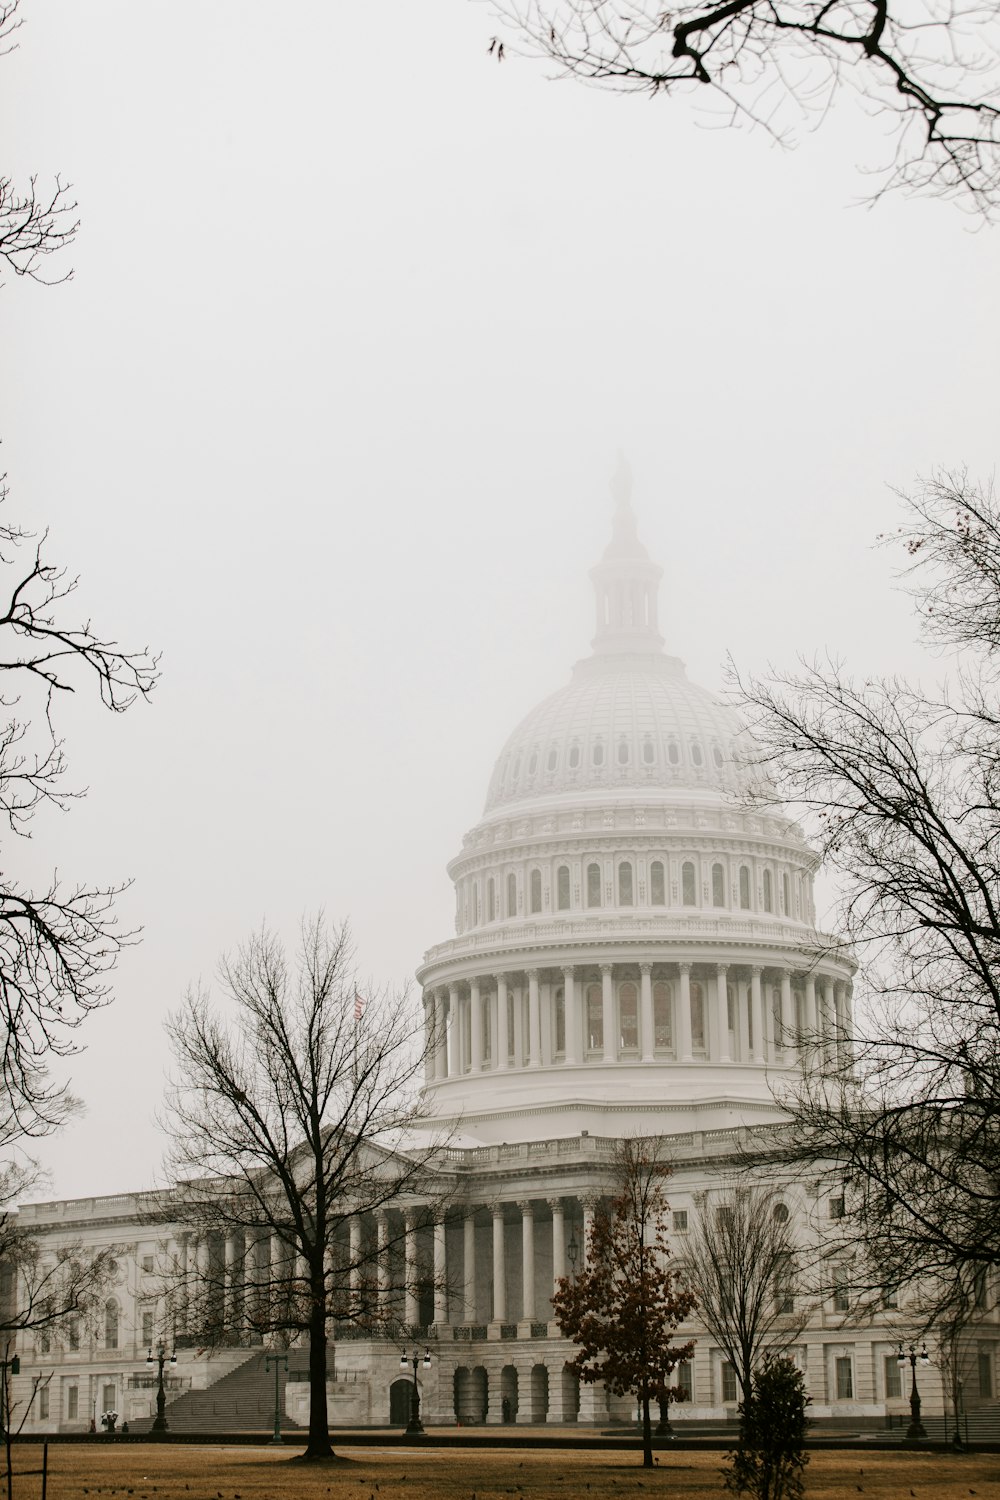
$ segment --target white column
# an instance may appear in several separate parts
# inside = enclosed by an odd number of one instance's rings
[[[640,1021],[641,1061],[651,1063],[654,1059],[654,1028],[651,975],[651,964],[644,963],[640,965]]]
[[[805,992],[805,1017],[806,1045],[803,1051],[803,1060],[815,1058],[817,1050],[818,1032],[818,1015],[815,976],[811,973],[806,977]]]
[[[676,1047],[678,1060],[682,1062],[692,1062],[692,1056],[690,980],[691,963],[680,963],[679,968],[679,991],[676,1021]]]
[[[417,1295],[417,1277],[416,1210],[406,1209],[404,1216],[404,1261],[405,1271],[404,1275],[405,1287],[404,1320],[410,1327],[419,1323],[419,1303]]]
[[[525,1067],[526,1058],[524,1032],[523,991],[522,985],[518,983],[513,990],[514,1034],[514,1067],[521,1068]]]
[[[795,1031],[791,982],[791,972],[786,968],[781,971],[781,1008],[782,1046],[787,1059],[795,1052]]]
[[[537,1068],[540,1064],[540,1015],[538,971],[533,969],[528,971],[529,991],[529,1026],[528,1049],[528,1066]]]
[[[464,1322],[475,1323],[477,1311],[475,1249],[475,1221],[473,1212],[469,1212],[464,1220],[463,1229],[463,1260]]]
[[[522,1319],[527,1322],[535,1320],[535,1261],[534,1238],[534,1203],[530,1200],[522,1200],[519,1204],[522,1216]]]
[[[470,1072],[475,1073],[482,1072],[483,1054],[482,1007],[479,981],[476,977],[470,981],[470,1023],[471,1055]]]
[[[178,1329],[181,1334],[188,1334],[189,1306],[191,1298],[190,1277],[190,1248],[191,1236],[189,1232],[185,1232],[180,1235],[178,1243],[178,1266],[180,1285],[180,1294],[178,1302]]]
[[[440,990],[434,990],[433,995],[435,1035],[435,1078],[444,1079],[448,1076],[447,1030],[447,1022],[446,995]]]
[[[446,1325],[448,1318],[446,1234],[446,1226],[443,1218],[435,1221],[433,1235],[434,1285],[434,1323],[439,1327]]]
[[[853,988],[852,983],[848,981],[843,984],[843,1043],[844,1053],[843,1062],[848,1063],[853,1061],[854,1054],[853,1037]]]
[[[390,1307],[389,1229],[388,1214],[383,1210],[376,1210],[377,1254],[377,1307],[379,1320],[384,1322],[388,1318]]]
[[[603,1040],[603,1061],[612,1062],[617,1061],[617,1053],[613,983],[613,971],[611,965],[601,965],[602,986]]]
[[[493,1319],[497,1322],[505,1322],[507,1317],[506,1296],[505,1249],[503,1204],[496,1204],[492,1210],[493,1248]]]
[[[543,1066],[551,1066],[553,1058],[553,987],[550,981],[540,982],[539,990],[540,1058]]]
[[[497,975],[495,1032],[497,1040],[495,1067],[505,1069],[509,1067],[508,1040],[508,1001],[507,978],[505,972]]]
[[[566,1275],[566,1249],[564,1209],[561,1198],[548,1199],[552,1217],[552,1244],[553,1290],[557,1289],[560,1279]]]
[[[578,1012],[578,1003],[575,980],[575,971],[572,965],[563,968],[564,990],[565,1041],[565,1062],[567,1066],[577,1065],[580,1061],[580,1039],[582,1029]]]
[[[728,965],[716,965],[716,983],[718,1050],[718,1061],[725,1063],[732,1061],[728,1020]]]
[[[424,1022],[424,1080],[426,1084],[432,1083],[436,1075],[436,1056],[434,1002],[432,992],[424,991],[422,998]]]
[[[237,1256],[237,1237],[235,1231],[231,1230],[225,1234],[224,1287],[224,1327],[228,1330],[234,1330],[237,1320],[237,1293],[236,1278]]]
[[[761,980],[762,970],[758,965],[751,968],[751,1003],[753,1042],[753,1061],[762,1063],[766,1058]]]
[[[360,1216],[354,1214],[349,1221],[349,1283],[351,1295],[351,1312],[356,1316],[360,1310],[361,1302],[362,1240],[362,1225]]]
[[[833,980],[827,976],[821,976],[820,983],[819,1019],[821,1042],[820,1056],[824,1062],[830,1062],[832,1053],[833,1021]]]
[[[748,1062],[751,1056],[750,1041],[750,1005],[749,982],[738,978],[736,985],[738,1000],[739,1030],[739,1057],[742,1062]]]
[[[461,1060],[459,1001],[459,992],[456,983],[448,986],[447,1051],[447,1071],[449,1077],[457,1077],[461,1072]]]

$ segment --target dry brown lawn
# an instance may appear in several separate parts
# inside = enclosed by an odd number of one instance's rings
[[[640,1456],[606,1451],[493,1449],[404,1448],[400,1439],[389,1437],[384,1447],[337,1449],[343,1458],[337,1464],[307,1465],[291,1461],[296,1449],[130,1445],[53,1445],[50,1449],[49,1497],[58,1500],[226,1500],[327,1500],[497,1500],[511,1496],[529,1500],[604,1500],[664,1494],[675,1500],[721,1500],[720,1452],[670,1452],[653,1471],[642,1470]],[[1000,1500],[1000,1456],[826,1451],[812,1453],[807,1472],[807,1500],[975,1500]],[[15,1449],[15,1470],[40,1466],[42,1448],[33,1445]],[[33,1500],[41,1494],[39,1478],[15,1479],[14,1500]]]

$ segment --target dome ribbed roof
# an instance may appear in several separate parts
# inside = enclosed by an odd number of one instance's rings
[[[681,661],[656,652],[600,654],[578,663],[569,684],[544,700],[524,718],[506,742],[493,771],[484,812],[549,794],[620,788],[685,788],[731,794],[743,788],[745,774],[733,757],[743,728],[737,714],[687,678]]]

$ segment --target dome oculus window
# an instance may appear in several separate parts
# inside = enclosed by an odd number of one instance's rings
[[[619,742],[617,753],[617,757],[619,765],[628,765],[630,758],[630,752],[628,744],[623,740]]]
[[[557,766],[558,760],[558,753],[554,748],[549,751],[547,759],[547,771],[554,772]]]
[[[580,762],[580,747],[575,744],[570,748],[568,762],[570,769],[578,769]]]
[[[702,748],[699,742],[695,741],[691,745],[690,750],[692,763],[699,768],[703,763],[703,753]]]
[[[724,761],[724,757],[721,749],[717,744],[712,747],[712,755],[715,766],[719,769],[723,768]]]
[[[528,772],[529,776],[534,776],[537,770],[538,758],[537,752],[533,751],[530,757],[528,765]]]
[[[649,765],[654,764],[655,754],[655,750],[652,741],[647,738],[643,745],[642,755],[644,764]]]
[[[668,743],[667,754],[669,764],[676,767],[680,762],[680,749],[678,745],[674,740]]]
[[[603,765],[604,761],[604,747],[599,741],[592,746],[591,758],[594,766],[599,767]]]

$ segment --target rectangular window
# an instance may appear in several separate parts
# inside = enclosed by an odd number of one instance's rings
[[[721,1365],[722,1403],[727,1404],[736,1403],[738,1398],[737,1393],[737,1383],[735,1369],[730,1361],[724,1360]]]
[[[675,1377],[675,1384],[683,1394],[683,1399],[689,1401],[693,1399],[693,1367],[689,1361],[685,1361],[676,1366]]]
[[[792,1278],[792,1263],[790,1255],[784,1254],[778,1260],[775,1273],[774,1289],[775,1311],[780,1314],[790,1314],[794,1312],[794,1298]]]
[[[683,1233],[688,1231],[688,1210],[675,1210],[672,1215],[672,1227],[675,1233]]]
[[[69,1349],[74,1351],[80,1349],[80,1326],[79,1321],[76,1317],[69,1319],[68,1328],[68,1341]]]
[[[153,1330],[153,1313],[150,1309],[142,1311],[141,1338],[142,1343],[148,1346],[152,1344]]]
[[[977,1362],[979,1386],[979,1394],[981,1398],[992,1398],[994,1393],[993,1366],[993,1355],[991,1351],[979,1350]]]
[[[48,1420],[49,1416],[49,1390],[47,1386],[40,1389],[38,1393],[38,1415],[40,1420]]]
[[[884,1372],[885,1394],[886,1399],[900,1398],[902,1394],[902,1386],[901,1373],[898,1362],[898,1357],[894,1354],[884,1356]]]
[[[67,1420],[74,1420],[78,1418],[79,1400],[79,1391],[77,1386],[70,1386],[67,1391]]]
[[[152,1255],[144,1255],[142,1258],[142,1271],[147,1274],[152,1273],[154,1266],[154,1259]]]
[[[987,1305],[987,1270],[983,1268],[976,1272],[974,1280],[974,1305],[977,1310],[984,1310]]]
[[[838,1196],[830,1199],[829,1204],[829,1218],[836,1220],[845,1218],[845,1201],[843,1196]]]
[[[849,1311],[849,1298],[848,1285],[846,1279],[838,1279],[833,1285],[833,1305],[834,1311],[843,1313]]]
[[[116,1389],[115,1384],[105,1384],[102,1389],[102,1412],[115,1411]]]
[[[853,1362],[850,1356],[846,1357],[838,1357],[835,1362],[836,1395],[838,1400],[853,1400]]]
[[[898,1308],[898,1287],[894,1284],[883,1284],[882,1293],[882,1304],[884,1308],[889,1310]]]

